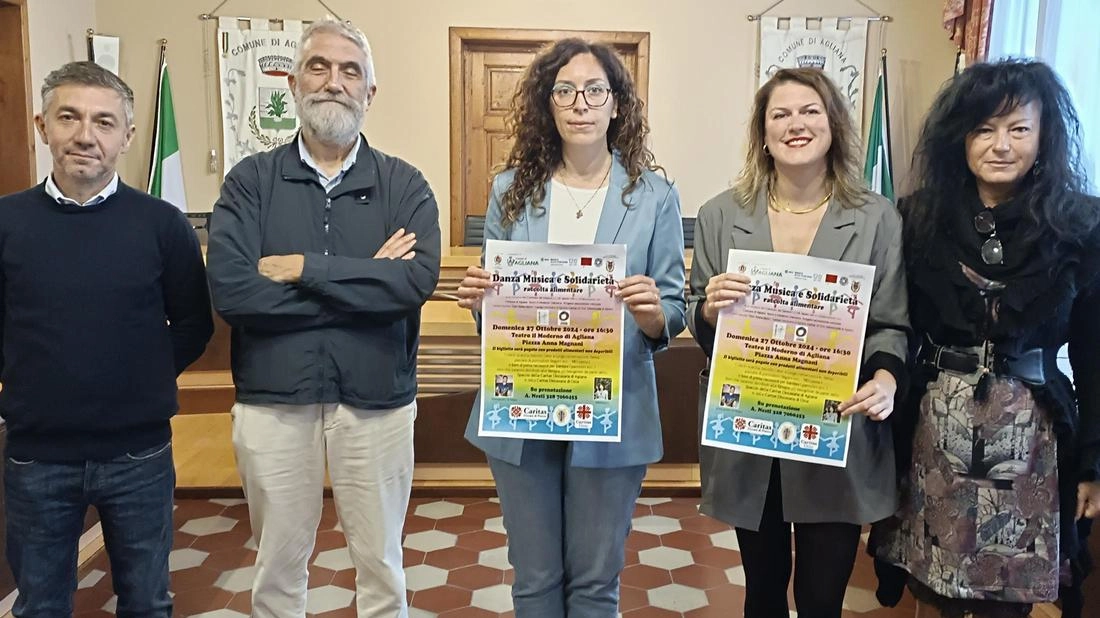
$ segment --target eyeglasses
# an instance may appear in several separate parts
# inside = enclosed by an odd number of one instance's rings
[[[613,90],[604,85],[595,84],[587,86],[582,90],[568,85],[557,85],[551,91],[551,98],[555,105],[562,108],[568,108],[575,105],[578,95],[582,95],[586,103],[590,107],[598,108],[606,104]]]
[[[998,265],[1002,264],[1004,256],[1003,251],[1003,246],[996,234],[996,222],[992,213],[989,209],[984,209],[976,215],[973,220],[976,231],[981,234],[990,234],[990,237],[985,240],[980,248],[980,254],[984,263],[988,265]]]

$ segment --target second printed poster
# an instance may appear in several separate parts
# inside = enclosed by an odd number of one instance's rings
[[[749,275],[751,290],[745,298],[719,314],[701,443],[705,445],[775,457],[845,467],[851,421],[840,416],[839,405],[856,391],[875,267],[782,253],[729,250],[727,271]]]
[[[621,438],[622,367],[624,307],[616,296],[617,282],[624,277],[626,256],[623,245],[567,245],[487,240],[484,266],[490,273],[495,286],[485,294],[482,318],[482,390],[479,436],[561,440],[619,442]]]

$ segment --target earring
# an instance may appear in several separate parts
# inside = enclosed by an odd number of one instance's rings
[[[1038,177],[1042,175],[1042,168],[1041,161],[1037,158],[1031,170],[1033,176]]]
[[[766,156],[770,157],[771,155],[769,150],[767,144],[764,144],[762,148],[763,151],[765,155]]]

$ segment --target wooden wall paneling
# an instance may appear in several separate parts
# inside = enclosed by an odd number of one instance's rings
[[[655,355],[654,362],[657,375],[658,398],[664,446],[664,457],[660,462],[670,464],[697,464],[699,460],[700,433],[698,427],[699,374],[706,365],[706,356],[692,338],[679,337],[670,342],[669,348]]]

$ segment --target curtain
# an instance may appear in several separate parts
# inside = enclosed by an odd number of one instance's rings
[[[963,53],[966,65],[986,59],[989,44],[994,0],[945,0],[943,14],[944,27],[950,34],[950,38]]]
[[[1097,7],[1088,0],[1015,0],[1011,2],[997,2],[993,15],[988,57],[994,59],[1009,57],[1035,57],[1049,64],[1059,75],[1070,93],[1081,121],[1085,166],[1095,194],[1100,186],[1100,72],[1094,59],[1100,58],[1100,38],[1096,34]]]
[[[1052,66],[1059,75],[1070,92],[1081,122],[1085,164],[1092,186],[1092,193],[1096,195],[1100,182],[1100,69],[1097,61],[1100,57],[1100,37],[1096,33],[1097,15],[1097,6],[1088,0],[1045,0],[1037,46],[1037,56]]]
[[[1042,0],[1015,0],[997,2],[993,8],[988,55],[989,60],[1010,57],[1021,58],[1029,58],[1038,56],[1037,40]]]

